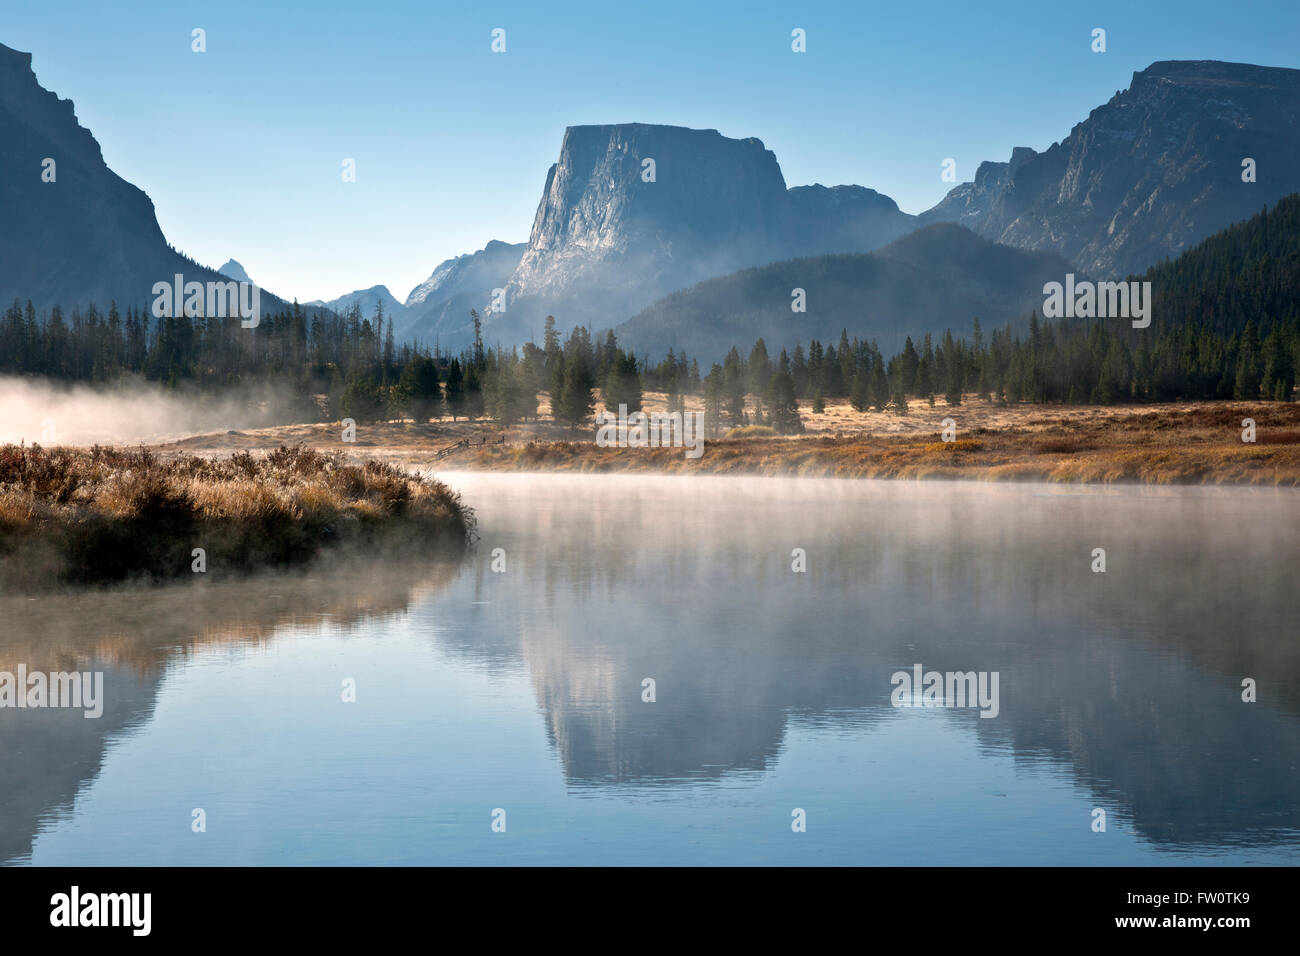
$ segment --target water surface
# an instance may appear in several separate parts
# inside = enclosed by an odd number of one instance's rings
[[[99,721],[68,711],[0,710],[0,861],[43,864],[698,864],[1147,864],[1300,862],[1300,655],[1295,637],[1296,492],[1246,489],[1103,489],[983,484],[620,476],[444,475],[479,512],[481,541],[464,563],[374,561],[299,575],[224,580],[218,568],[193,585],[0,601],[0,668],[104,670],[108,702]],[[999,710],[892,707],[891,675],[919,663],[927,670],[998,672]],[[1243,678],[1258,682],[1258,702],[1241,701]],[[791,571],[793,549],[805,550],[807,573]],[[1094,548],[1106,549],[1106,573],[1092,572]],[[193,809],[206,811],[207,832],[191,831]],[[805,811],[807,832],[791,831],[793,809]],[[356,703],[341,700],[343,680],[356,681]],[[1092,831],[1094,807],[1106,811],[1106,832]],[[505,810],[506,832],[492,832],[494,809]],[[643,701],[643,679],[654,679],[656,701]]]

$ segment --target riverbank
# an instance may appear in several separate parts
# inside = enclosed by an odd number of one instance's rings
[[[158,455],[148,450],[51,448],[0,445],[0,580],[7,589],[41,589],[62,583],[93,584],[140,578],[159,580],[203,573],[226,575],[260,568],[302,565],[325,551],[382,545],[387,552],[407,546],[444,553],[464,549],[473,530],[474,515],[448,486],[379,461],[349,462],[343,455],[299,447],[255,455],[245,451],[226,456]]]
[[[316,424],[201,435],[157,447],[161,454],[227,455],[236,450],[259,451],[297,443],[343,452],[352,460],[380,460],[408,470],[457,470],[779,475],[817,477],[1176,484],[1300,485],[1300,403],[1197,402],[1134,406],[1003,406],[970,397],[959,406],[913,402],[908,414],[854,411],[846,402],[830,402],[820,415],[800,407],[808,433],[797,437],[761,436],[707,440],[701,458],[687,459],[682,448],[626,449],[597,447],[594,429],[571,430],[544,420],[502,429],[490,422],[388,422],[358,425],[354,441],[345,442],[339,424]],[[438,455],[454,442],[490,443]],[[1255,422],[1254,442],[1243,441],[1243,420]],[[955,441],[942,441],[946,419],[955,426]],[[662,411],[662,396],[650,393],[647,408]]]
[[[896,479],[948,479],[1157,484],[1215,484],[1300,486],[1300,410],[1289,406],[1276,409],[1246,409],[1255,414],[1255,441],[1242,441],[1244,411],[1232,408],[1113,417],[1086,422],[1039,422],[1033,427],[954,429],[945,442],[943,430],[932,434],[725,438],[707,442],[702,457],[688,460],[680,448],[633,449],[601,448],[590,442],[536,442],[474,449],[456,463],[467,470],[614,472],[656,471],[665,473]]]

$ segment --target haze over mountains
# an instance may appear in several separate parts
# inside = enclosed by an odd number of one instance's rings
[[[951,330],[967,335],[976,316],[987,330],[1011,321],[1041,302],[1043,283],[1058,280],[1072,267],[1053,252],[1014,249],[985,239],[956,224],[940,223],[920,229],[870,253],[833,255],[784,261],[715,278],[662,298],[615,329],[620,342],[641,354],[660,355],[670,348],[687,348],[691,354],[717,359],[733,346],[763,337],[769,349],[792,348],[799,342],[836,340],[842,329],[865,339],[874,339],[886,353],[901,350],[906,337]],[[793,312],[791,290],[798,288],[806,295],[806,312]]]
[[[493,289],[502,288],[518,264],[526,243],[512,244],[491,240],[483,250],[446,260],[437,266],[429,277],[411,291],[404,302],[397,300],[385,284],[357,290],[329,300],[310,300],[303,305],[323,307],[343,315],[357,306],[366,318],[373,317],[380,306],[386,319],[392,320],[396,340],[417,342],[430,347],[435,345],[462,347],[473,340],[471,309],[483,312]]]
[[[563,316],[564,324],[612,324],[666,293],[741,268],[818,253],[867,251],[908,231],[914,221],[885,196],[859,186],[788,188],[774,154],[757,139],[730,139],[715,131],[639,124],[567,128],[558,161],[549,169],[526,251],[506,287],[507,310],[490,316],[489,330],[507,340],[538,329],[547,313]]]
[[[935,207],[915,217],[901,211],[891,199],[864,186],[786,186],[776,156],[757,139],[730,139],[713,130],[634,124],[569,127],[556,162],[548,172],[528,243],[507,279],[505,256],[431,311],[399,328],[407,334],[459,348],[470,340],[469,307],[482,311],[487,340],[508,343],[537,338],[545,314],[557,315],[562,325],[617,326],[639,344],[712,348],[738,329],[758,305],[747,298],[700,312],[701,303],[720,286],[658,303],[667,294],[743,269],[806,257],[871,251],[922,226],[951,221],[1008,247],[1058,254],[1059,270],[1112,279],[1139,273],[1300,188],[1300,122],[1300,71],[1211,61],[1156,62],[1044,153],[1020,146],[1006,163],[984,162],[972,182],[959,185]],[[928,265],[933,279],[944,275],[965,285],[947,295],[920,295],[939,315],[916,306],[904,317],[891,308],[871,319],[844,312],[855,286],[863,300],[896,297],[907,282],[883,290],[879,270],[845,271],[852,263],[837,263],[832,313],[807,317],[804,326],[847,321],[850,330],[894,340],[908,333],[967,326],[976,313],[990,320],[1005,313],[1012,290],[1030,286],[1047,260],[1028,258],[1019,277],[1000,273],[1000,287],[979,297],[969,275],[957,279],[938,258]],[[937,256],[974,252],[969,243],[945,232],[946,242],[921,243]],[[726,285],[750,290],[796,268],[790,267]],[[490,289],[505,288],[506,311],[489,313]],[[1242,182],[1242,159],[1255,159],[1258,181]],[[790,307],[790,289],[757,311]],[[890,327],[885,314],[913,324]],[[780,325],[782,340],[801,327]],[[764,333],[751,328],[742,341]]]
[[[1042,278],[1043,268],[1115,279],[1141,271],[1300,189],[1300,71],[1211,61],[1163,61],[1135,74],[1132,83],[1041,154],[1022,146],[1005,163],[987,162],[936,206],[916,217],[902,212],[890,198],[861,185],[787,187],[776,156],[756,138],[732,139],[715,131],[635,123],[567,128],[555,163],[547,173],[527,243],[489,242],[483,250],[444,261],[400,303],[384,284],[308,304],[343,312],[357,304],[368,318],[381,304],[399,338],[456,350],[472,341],[471,307],[479,310],[488,344],[539,340],[544,316],[553,313],[562,329],[585,323],[597,331],[617,326],[640,346],[710,349],[730,338],[825,334],[824,323],[887,341],[948,327],[967,328],[974,315],[993,323]],[[0,302],[31,299],[40,312],[55,304],[148,304],[152,284],[180,272],[201,282],[221,278],[168,246],[147,195],[108,170],[94,137],[77,123],[71,103],[39,87],[28,55],[0,45],[0,193],[8,228],[0,239]],[[934,230],[877,258],[863,255],[936,222],[957,224],[986,239],[1039,256],[996,253],[959,230]],[[790,293],[811,261],[831,285],[810,296],[807,314],[790,313]],[[1242,160],[1255,160],[1257,182],[1242,182]],[[57,181],[42,182],[44,159],[57,161]],[[238,279],[244,268],[232,259],[219,271]],[[496,289],[504,290],[505,311],[491,310]],[[995,270],[978,276],[961,264]],[[724,287],[740,298],[717,300]],[[733,273],[770,266],[743,278]]]
[[[366,318],[374,317],[377,307],[382,307],[384,316],[399,321],[405,316],[405,307],[393,297],[386,286],[378,285],[367,289],[358,290],[328,301],[312,300],[302,304],[309,306],[322,307],[341,314],[348,312],[354,306],[358,306]]]
[[[482,250],[447,260],[438,265],[427,279],[410,292],[405,303],[405,319],[396,326],[400,337],[430,344],[443,341],[449,344],[469,342],[472,336],[471,309],[483,310],[494,289],[502,288],[517,267],[526,247],[525,243],[513,244],[492,240]]]

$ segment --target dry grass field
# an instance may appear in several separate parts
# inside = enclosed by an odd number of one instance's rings
[[[1079,482],[1194,483],[1300,485],[1300,405],[1288,403],[1189,402],[1134,406],[1000,406],[969,396],[957,407],[913,401],[906,416],[891,412],[857,412],[845,401],[829,401],[823,415],[800,403],[807,434],[795,437],[749,437],[706,441],[703,457],[687,460],[681,448],[625,449],[596,447],[594,428],[573,430],[550,423],[546,394],[540,397],[539,421],[502,429],[489,422],[391,422],[357,426],[355,442],[344,442],[339,424],[304,425],[198,436],[158,448],[164,454],[220,455],[239,450],[269,450],[295,442],[421,470],[503,470],[604,472],[651,471],[682,473],[894,478],[958,478]],[[506,444],[461,450],[438,460],[436,450],[462,439],[495,441],[504,436]],[[1242,441],[1242,420],[1256,421],[1256,442]],[[646,410],[665,410],[665,395],[648,393]],[[956,441],[941,441],[944,418],[956,423]],[[687,410],[702,410],[698,399],[691,399]]]

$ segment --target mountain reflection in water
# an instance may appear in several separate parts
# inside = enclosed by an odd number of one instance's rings
[[[65,711],[0,711],[0,859],[43,862],[109,861],[132,839],[128,862],[792,861],[790,808],[809,806],[808,862],[912,862],[882,849],[880,833],[925,834],[920,862],[1045,862],[1238,861],[1295,862],[1300,841],[1300,652],[1290,634],[1297,553],[1295,492],[1245,489],[1061,489],[1039,486],[623,476],[453,475],[444,476],[479,513],[481,539],[476,554],[455,567],[382,561],[303,574],[112,592],[1,599],[0,668],[104,670],[107,692],[103,719]],[[981,720],[977,709],[898,710],[890,705],[891,674],[921,664],[926,670],[998,672],[999,716]],[[189,806],[202,806],[224,829],[219,852],[189,831]],[[513,849],[489,841],[486,812],[511,800]],[[357,672],[358,704],[338,702],[339,679]],[[130,809],[126,835],[102,827],[113,807]],[[1092,806],[1107,809],[1110,833],[1089,832]],[[1242,703],[1241,681],[1257,680],[1259,702]],[[792,549],[806,550],[807,573],[791,572]],[[1090,571],[1096,547],[1106,548],[1107,573]],[[176,740],[211,722],[226,733]],[[491,571],[493,549],[504,549],[505,573]],[[655,680],[655,702],[642,701],[643,679]]]

